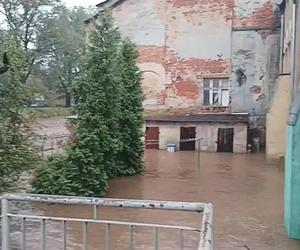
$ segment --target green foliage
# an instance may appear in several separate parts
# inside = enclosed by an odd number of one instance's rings
[[[37,158],[32,147],[32,133],[30,123],[23,115],[23,103],[26,98],[24,88],[22,84],[22,77],[25,67],[25,58],[23,52],[11,37],[8,37],[5,42],[4,47],[8,54],[10,62],[10,68],[8,73],[1,77],[0,86],[0,168],[0,192],[10,187],[18,178],[21,172],[32,167]]]
[[[83,21],[87,19],[91,14],[82,8],[69,9],[64,6],[60,6],[57,10],[57,15],[49,20],[48,27],[48,31],[49,47],[51,48],[47,54],[47,59],[44,59],[41,63],[42,66],[46,66],[39,69],[39,73],[43,79],[44,82],[57,92],[57,94],[62,94],[66,100],[65,106],[70,108],[71,102],[71,97],[72,93],[71,91],[74,80],[80,73],[81,60],[85,44],[85,35],[83,27]]]
[[[143,99],[143,92],[141,86],[141,73],[136,63],[138,56],[135,46],[128,39],[122,42],[121,50],[121,54],[123,62],[122,67],[122,84],[121,113],[119,126],[121,129],[121,133],[120,138],[121,148],[118,154],[118,171],[117,175],[130,175],[138,173],[142,171],[144,146],[141,139],[143,135],[142,128],[143,130],[143,109],[142,105]]]
[[[32,185],[35,189],[35,192],[39,193],[60,194],[67,194],[65,193],[72,194],[69,186],[69,181],[65,178],[66,174],[64,172],[65,168],[66,170],[65,164],[66,162],[64,156],[53,156],[48,159],[48,161],[41,165],[36,169],[36,173],[35,178],[32,183]]]
[[[137,53],[133,44],[128,41],[122,41],[119,31],[114,27],[111,15],[106,13],[99,17],[100,25],[96,25],[95,29],[90,36],[82,73],[74,86],[74,91],[78,101],[76,109],[79,118],[76,127],[77,143],[68,150],[67,157],[49,161],[49,165],[38,170],[34,184],[35,190],[39,193],[96,196],[104,194],[108,186],[108,179],[120,175],[132,175],[142,171],[143,146],[141,141],[142,133],[142,102],[141,75],[136,65]],[[52,180],[47,189],[46,180]],[[58,174],[52,174],[58,169]]]
[[[51,48],[49,47],[48,30],[49,25],[48,25],[50,17],[55,15],[60,1],[56,0],[42,0],[38,1],[18,0],[12,1],[0,1],[0,11],[3,15],[3,20],[14,40],[21,49],[22,47],[24,54],[24,68],[20,76],[23,84],[27,83],[27,81],[32,72],[34,66]]]

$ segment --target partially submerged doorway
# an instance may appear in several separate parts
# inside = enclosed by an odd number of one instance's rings
[[[146,127],[145,140],[145,145],[146,149],[159,149],[159,127]]]
[[[196,128],[194,127],[181,127],[180,132],[180,150],[185,151],[195,151],[195,144],[196,132]]]
[[[234,134],[234,128],[219,128],[218,135],[218,147],[217,151],[220,152],[229,152],[233,153]]]

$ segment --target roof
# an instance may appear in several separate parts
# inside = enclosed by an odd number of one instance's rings
[[[96,5],[98,8],[100,12],[108,8],[113,8],[117,6],[126,0],[106,0]],[[99,14],[97,14],[92,17],[84,21],[84,23],[88,24],[89,23],[98,17]]]
[[[105,1],[104,1],[96,5],[98,8],[103,9],[107,8],[108,7],[114,7],[123,2],[124,1],[126,0],[107,0]]]
[[[146,121],[165,122],[189,122],[214,123],[248,123],[249,121],[249,115],[248,113],[244,113],[218,114],[213,114],[209,113],[211,114],[204,114],[182,115],[165,115],[149,116],[145,118]]]

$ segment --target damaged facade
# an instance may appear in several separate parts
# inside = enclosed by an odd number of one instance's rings
[[[109,0],[97,6],[101,9],[111,7],[116,24],[124,37],[128,37],[136,44],[140,55],[138,63],[143,75],[143,87],[145,95],[144,107],[151,120],[146,119],[146,128],[158,127],[159,133],[158,143],[160,148],[171,142],[177,143],[180,139],[180,130],[188,126],[196,130],[195,138],[203,138],[201,150],[216,151],[222,133],[226,138],[233,134],[232,142],[243,146],[233,147],[233,152],[247,152],[247,125],[244,121],[250,114],[250,128],[254,137],[260,137],[263,144],[265,124],[266,105],[269,101],[278,72],[280,37],[280,17],[276,0],[256,0],[250,1],[236,0]],[[197,115],[212,114],[218,117],[208,123],[196,119]],[[87,30],[92,30],[96,17],[86,21]],[[226,115],[231,116],[243,117],[242,123],[235,119],[230,122],[225,119]],[[169,121],[164,120],[164,126],[159,122],[161,114],[170,116]],[[174,128],[172,114],[181,117]],[[182,122],[187,115],[194,117],[193,122]],[[220,132],[227,128],[227,132]]]

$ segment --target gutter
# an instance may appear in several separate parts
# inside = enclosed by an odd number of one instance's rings
[[[297,0],[294,0],[293,3],[292,23],[292,41],[291,56],[291,67],[292,71],[291,82],[290,91],[291,89],[291,104],[292,102],[293,104],[296,93],[295,94],[296,88],[296,82],[297,84],[296,75],[296,53],[297,35],[297,31],[296,27],[297,21],[297,9],[298,5]]]

